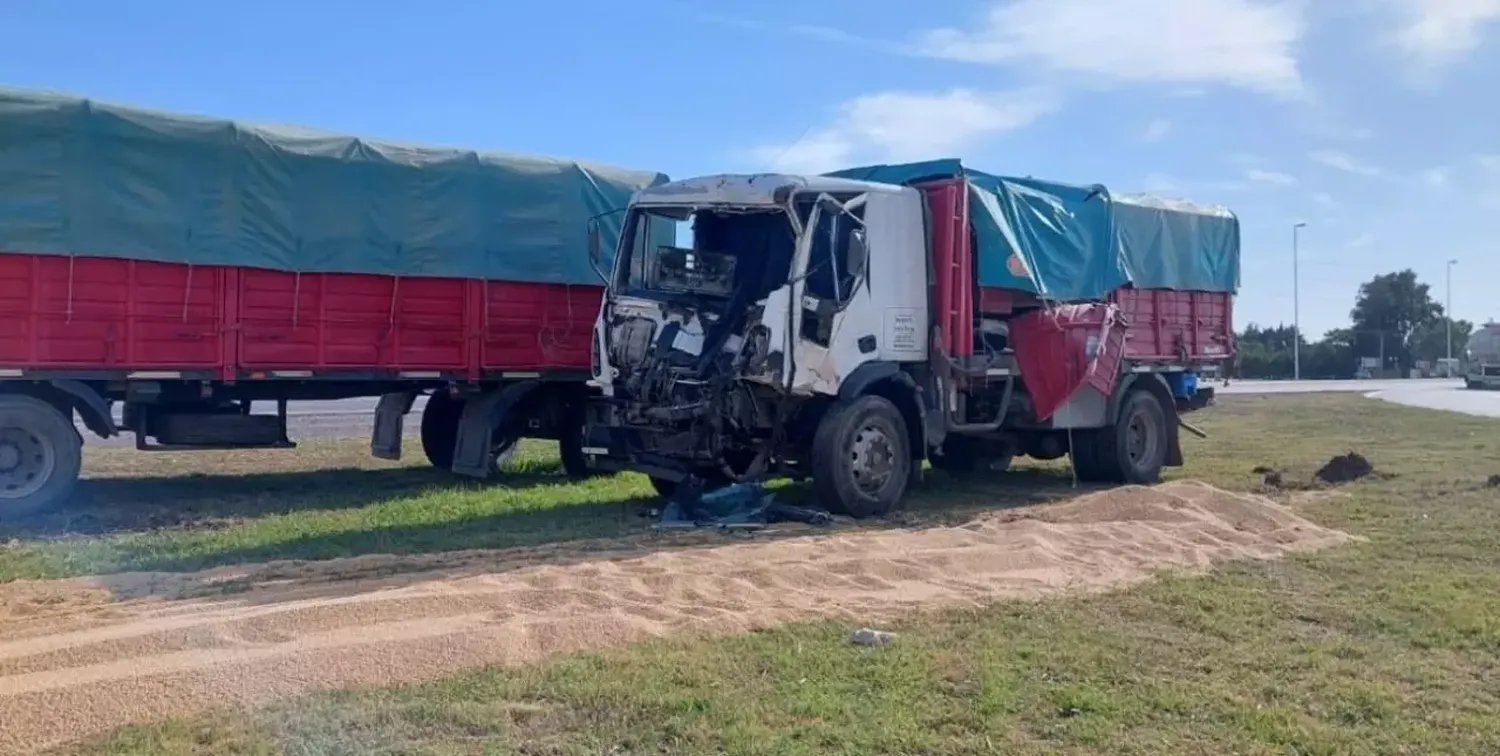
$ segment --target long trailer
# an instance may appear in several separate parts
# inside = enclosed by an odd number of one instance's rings
[[[822,503],[856,516],[882,514],[896,505],[923,461],[954,472],[1004,468],[1016,454],[1051,460],[1070,454],[1081,479],[1097,482],[1153,483],[1164,466],[1181,465],[1180,416],[1209,404],[1214,390],[1198,381],[1234,357],[1233,296],[1239,282],[1239,223],[1229,210],[972,171],[954,160],[862,168],[827,176],[749,175],[689,179],[639,191],[631,204],[598,328],[594,382],[602,393],[590,403],[587,453],[603,468],[644,471],[663,493],[769,475],[811,479]],[[649,244],[656,226],[692,222],[692,246]]]
[[[487,477],[522,437],[559,439],[568,473],[588,474],[580,444],[591,337],[603,286],[585,254],[590,227],[612,241],[619,232],[618,213],[633,191],[662,183],[666,176],[551,159],[410,146],[359,138],[152,112],[53,94],[0,90],[0,519],[48,507],[68,496],[79,474],[82,440],[73,419],[101,438],[131,432],[141,450],[293,447],[287,432],[287,402],[378,396],[371,450],[378,457],[400,458],[404,418],[418,395],[431,393],[421,423],[421,444],[432,465],[466,475]],[[256,402],[275,405],[273,414],[255,414]]]

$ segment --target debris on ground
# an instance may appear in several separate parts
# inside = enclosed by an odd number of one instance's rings
[[[659,529],[678,529],[710,527],[728,530],[755,530],[774,522],[797,522],[816,525],[827,525],[833,522],[832,515],[825,510],[792,505],[779,502],[774,494],[765,493],[762,483],[735,483],[727,486],[705,492],[693,485],[682,485],[661,512],[655,527]]]
[[[1374,473],[1374,466],[1369,460],[1356,452],[1351,451],[1347,454],[1336,456],[1331,459],[1315,473],[1316,479],[1327,484],[1338,484],[1352,482],[1369,476]]]
[[[888,645],[896,639],[896,633],[876,630],[869,628],[862,628],[853,632],[850,639],[852,644],[870,647]]]
[[[1493,488],[1500,487],[1500,474],[1491,474],[1487,480],[1486,487]]]

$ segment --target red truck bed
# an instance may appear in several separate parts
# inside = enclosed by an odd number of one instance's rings
[[[1149,363],[1194,364],[1217,363],[1233,355],[1233,295],[1227,292],[1183,291],[1164,289],[1137,289],[1128,286],[1109,293],[1108,301],[1118,307],[1125,326],[1124,359]],[[934,225],[932,236],[933,267],[936,272],[938,323],[942,329],[945,352],[960,357],[973,354],[975,313],[1006,316],[1018,308],[1036,307],[1041,303],[1028,292],[997,288],[978,288],[977,304],[969,293],[975,289],[974,253],[970,229],[968,188],[962,178],[923,183],[918,188],[926,195]]]
[[[227,380],[245,377],[432,377],[476,379],[506,372],[576,372],[590,369],[589,339],[603,290],[592,286],[350,274],[296,274],[252,268],[199,266],[117,259],[5,253],[0,254],[0,372],[13,377],[18,373],[65,372],[98,374],[100,378],[149,372]]]

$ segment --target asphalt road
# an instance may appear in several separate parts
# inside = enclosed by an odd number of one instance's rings
[[[1459,380],[1435,379],[1431,380],[1247,381],[1232,381],[1228,387],[1215,384],[1217,393],[1229,395],[1261,395],[1295,393],[1358,392],[1372,397],[1405,405],[1500,418],[1500,392],[1467,391]],[[295,403],[289,407],[289,431],[292,438],[339,437],[364,437],[368,435],[377,400],[373,397],[332,401],[310,401]],[[420,397],[407,419],[408,432],[415,431],[426,398]],[[105,443],[134,444],[133,436],[128,434]],[[89,437],[89,443],[100,443],[98,439]]]

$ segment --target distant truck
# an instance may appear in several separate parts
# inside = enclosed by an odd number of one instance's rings
[[[1471,335],[1466,347],[1466,366],[1465,378],[1467,389],[1500,389],[1500,323],[1491,322],[1482,326]]]
[[[612,248],[622,209],[634,191],[666,182],[665,175],[550,159],[420,147],[310,131],[166,114],[47,93],[0,90],[0,520],[46,508],[67,497],[79,474],[81,437],[74,419],[101,438],[131,431],[139,449],[288,448],[287,402],[378,396],[371,450],[377,457],[400,457],[403,419],[418,395],[430,393],[421,421],[421,445],[434,467],[485,477],[522,437],[559,439],[567,471],[587,474],[581,448],[591,335],[603,287],[586,254],[590,218]],[[274,414],[252,413],[254,401],[275,404]]]
[[[1111,193],[1102,186],[1074,186],[987,174],[948,160],[853,169],[826,176],[724,175],[683,180],[641,190],[630,204],[595,337],[593,373],[600,395],[589,403],[586,452],[601,468],[643,471],[666,496],[685,484],[704,488],[769,475],[810,478],[822,504],[854,516],[880,515],[895,507],[925,460],[943,470],[1003,469],[1017,454],[1050,460],[1069,455],[1081,480],[1105,483],[1155,483],[1163,467],[1183,464],[1178,418],[1211,402],[1214,390],[1201,380],[1235,356],[1232,309],[1240,268],[1240,223],[1228,209]],[[656,244],[660,226],[691,228],[691,242]],[[595,234],[590,249],[600,260],[608,257],[608,234]]]

